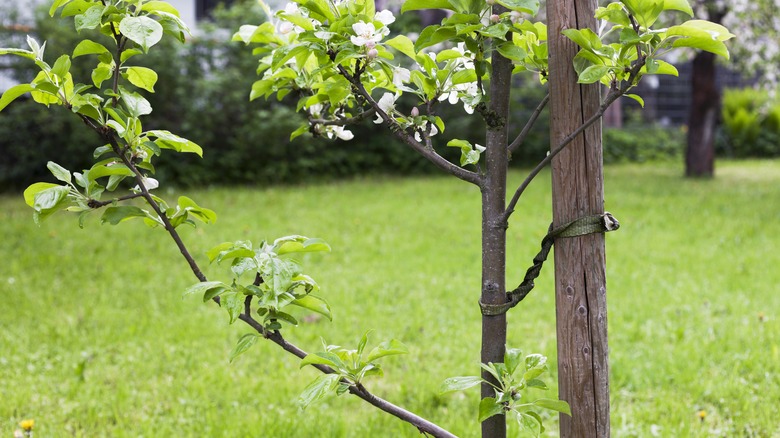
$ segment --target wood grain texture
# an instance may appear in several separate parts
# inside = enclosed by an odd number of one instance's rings
[[[554,253],[556,276],[556,305],[558,348],[559,398],[569,402],[572,408],[572,417],[561,415],[561,437],[609,437],[609,396],[604,234],[593,234],[585,236],[556,240]],[[589,27],[595,30],[596,21],[593,17],[597,2],[593,0],[549,0],[547,4],[549,23],[551,144],[556,145],[599,109],[599,85],[578,85],[576,74],[572,67],[572,59],[578,50],[577,46],[559,33],[564,29]],[[604,213],[601,135],[601,124],[596,123],[575,139],[573,143],[552,161],[553,199],[553,222],[557,226],[585,215]]]

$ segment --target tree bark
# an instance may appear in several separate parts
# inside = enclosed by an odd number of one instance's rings
[[[591,437],[606,437],[610,436],[606,291],[605,280],[605,250],[603,233],[556,240],[554,255],[556,278],[556,306],[558,349],[559,397],[569,402],[573,416],[560,415],[560,437],[586,438]],[[554,146],[599,109],[599,85],[577,85],[577,76],[572,67],[572,60],[579,48],[560,33],[567,28],[595,28],[594,11],[597,5],[596,0],[550,0],[546,3],[549,22],[551,144]],[[603,186],[601,128],[600,123],[595,123],[574,140],[572,144],[552,160],[553,208],[554,227],[587,215],[603,213]]]
[[[481,302],[488,304],[501,304],[508,302],[505,277],[506,269],[506,234],[507,222],[504,216],[506,205],[506,184],[508,161],[508,124],[512,63],[494,51],[492,57],[492,69],[489,93],[490,99],[488,107],[485,160],[485,176],[482,186],[482,287]],[[503,363],[506,344],[506,314],[490,316],[482,315],[482,332],[481,363]],[[483,438],[502,438],[506,436],[506,419],[504,415],[496,415],[484,421],[481,426]],[[483,383],[481,387],[481,398],[496,396],[491,385]],[[496,383],[492,375],[483,370],[482,378]],[[499,14],[507,10],[498,6],[493,6],[494,13]]]
[[[699,52],[695,57],[692,64],[692,97],[688,128],[685,175],[689,177],[712,177],[714,173],[714,139],[720,101],[720,92],[717,87],[716,78],[715,55],[707,52]]]

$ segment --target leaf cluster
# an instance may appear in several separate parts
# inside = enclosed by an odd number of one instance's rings
[[[244,311],[248,312],[249,301],[254,299],[256,306],[256,313],[263,318],[263,325],[266,330],[275,331],[282,329],[282,323],[297,325],[298,321],[294,316],[284,309],[290,305],[300,307],[323,315],[332,320],[331,308],[323,298],[311,294],[319,290],[317,283],[309,276],[304,273],[301,263],[288,255],[313,252],[330,252],[330,246],[322,240],[295,235],[280,238],[270,243],[264,241],[255,246],[249,241],[226,242],[214,247],[207,252],[210,262],[229,263],[233,279],[230,284],[219,281],[206,281],[197,283],[186,290],[183,295],[202,295],[204,303],[219,296],[219,303],[228,313],[230,323],[235,322]],[[248,276],[250,281],[241,281]]]
[[[334,345],[327,345],[323,339],[323,351],[307,355],[301,362],[300,367],[308,365],[323,365],[329,367],[334,372],[320,376],[310,383],[298,398],[298,404],[303,409],[315,402],[333,394],[341,395],[347,392],[350,388],[359,386],[365,377],[376,376],[383,377],[383,371],[380,365],[376,361],[383,357],[408,353],[407,347],[399,341],[392,339],[381,343],[366,353],[365,349],[368,342],[369,331],[362,336],[356,350]]]
[[[481,364],[482,369],[490,375],[493,379],[485,379],[479,376],[471,376],[453,377],[446,379],[442,385],[441,393],[464,390],[482,384],[489,384],[493,389],[496,397],[486,397],[481,400],[479,408],[479,421],[481,422],[495,415],[513,415],[521,429],[538,437],[545,430],[543,425],[542,418],[533,408],[545,409],[572,415],[568,402],[544,398],[526,402],[523,398],[524,391],[531,387],[547,391],[548,387],[540,377],[547,371],[547,358],[539,354],[531,354],[523,357],[521,349],[511,349],[507,348],[504,357],[504,363],[493,363]]]

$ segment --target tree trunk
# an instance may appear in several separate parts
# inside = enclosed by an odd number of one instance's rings
[[[559,397],[569,402],[573,416],[560,415],[561,437],[585,438],[610,436],[606,292],[605,281],[605,257],[604,234],[598,233],[578,237],[558,239],[555,244],[556,306],[558,349]],[[597,5],[596,0],[547,0],[549,40],[551,139],[553,147],[599,109],[599,85],[578,85],[576,74],[572,67],[572,60],[579,48],[560,33],[567,28],[595,28],[594,11]],[[603,186],[601,128],[598,122],[576,138],[572,144],[552,161],[553,205],[553,223],[558,226],[586,215],[603,213]]]
[[[503,217],[506,206],[506,182],[508,162],[508,124],[512,63],[494,51],[492,57],[492,69],[489,93],[490,99],[488,107],[485,160],[485,179],[482,185],[482,286],[481,302],[488,304],[501,304],[508,302],[505,277],[506,269],[506,232],[507,224]],[[482,315],[482,334],[481,363],[503,363],[506,344],[506,314],[490,316]],[[504,415],[495,415],[482,422],[482,438],[504,438],[506,434],[506,419]],[[496,396],[491,385],[482,383],[481,392],[482,398]],[[496,383],[491,374],[483,370],[482,378]],[[497,5],[493,7],[494,13],[499,14],[507,10]]]
[[[715,55],[707,52],[699,52],[695,57],[692,64],[692,99],[689,120],[686,156],[686,177],[712,177],[714,173],[714,139],[720,99],[720,93],[717,87],[716,80]]]

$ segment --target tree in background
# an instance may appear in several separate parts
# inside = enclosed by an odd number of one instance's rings
[[[714,23],[722,23],[731,29],[739,36],[732,44],[732,50],[735,55],[736,65],[743,71],[749,74],[762,76],[767,83],[775,84],[778,78],[777,66],[780,61],[780,1],[776,0],[727,1],[719,0],[697,0],[694,6],[698,15]],[[720,110],[720,91],[717,85],[715,57],[712,53],[701,51],[696,54],[693,60],[691,99],[685,166],[685,175],[691,177],[711,177],[714,173],[715,145],[715,136]]]

